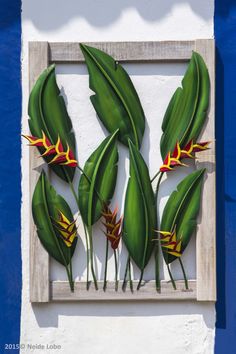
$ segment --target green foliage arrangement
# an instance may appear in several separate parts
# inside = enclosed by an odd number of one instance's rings
[[[32,135],[24,135],[30,146],[36,146],[44,160],[55,174],[68,184],[77,204],[85,230],[87,254],[87,287],[89,291],[90,269],[96,290],[98,286],[94,265],[93,224],[101,219],[106,237],[104,283],[103,288],[106,292],[108,252],[109,244],[114,251],[116,291],[118,288],[118,251],[121,238],[128,251],[128,257],[122,287],[125,292],[128,275],[131,292],[133,285],[130,268],[133,260],[140,270],[140,279],[137,289],[141,286],[145,268],[154,252],[155,258],[156,290],[161,288],[159,269],[161,253],[167,266],[174,289],[176,285],[169,266],[174,260],[179,260],[187,290],[188,281],[182,260],[182,256],[192,236],[196,230],[201,201],[201,192],[205,170],[198,170],[188,175],[177,185],[177,190],[172,192],[165,206],[159,228],[157,201],[159,191],[164,174],[174,173],[178,166],[186,166],[184,160],[195,158],[195,153],[208,149],[209,142],[197,142],[206,119],[209,102],[210,85],[208,71],[203,59],[197,52],[193,53],[180,87],[174,93],[167,108],[162,125],[163,134],[160,141],[160,147],[163,164],[151,180],[145,160],[140,152],[145,126],[145,116],[139,97],[129,76],[122,66],[109,55],[98,49],[80,44],[89,73],[89,85],[94,94],[90,98],[97,115],[110,134],[104,140],[90,156],[83,167],[79,166],[75,153],[76,141],[71,121],[68,115],[65,103],[56,82],[55,65],[52,65],[40,75],[29,97],[29,127]],[[71,290],[74,290],[71,259],[76,253],[77,233],[76,222],[68,204],[54,189],[43,170],[35,187],[32,203],[32,212],[39,239],[49,255],[65,267]],[[130,165],[129,179],[126,191],[123,221],[118,215],[118,209],[111,210],[110,205],[115,190],[118,168],[118,140],[129,149]],[[81,173],[78,191],[74,187],[73,178],[77,167]],[[157,178],[156,187],[152,187]]]

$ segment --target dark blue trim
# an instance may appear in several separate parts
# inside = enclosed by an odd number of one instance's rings
[[[216,306],[217,316],[216,330],[215,351],[216,354],[236,354],[236,348],[235,340],[236,336],[236,4],[235,0],[215,0],[215,33],[217,53],[216,88],[216,119],[217,159],[217,265],[218,299]]]
[[[21,153],[20,140],[21,116],[21,64],[20,60],[21,50],[21,4],[20,0],[0,0],[0,112],[0,159],[1,163],[0,172],[0,353],[17,353],[19,350],[4,350],[5,343],[19,343],[20,327],[21,283],[21,245],[20,218],[21,188],[20,190],[20,157]]]

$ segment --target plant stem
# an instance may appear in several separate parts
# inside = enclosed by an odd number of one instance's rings
[[[156,244],[155,245],[154,255],[155,259],[155,276],[156,290],[159,291],[161,290],[160,273],[159,268],[160,268],[159,259],[159,237],[158,240]]]
[[[185,283],[185,287],[187,291],[189,289],[188,285],[188,281],[184,267],[182,261],[180,257],[179,260],[180,264],[183,274]]]
[[[104,278],[103,290],[106,291],[107,283],[107,269],[108,257],[108,253],[109,241],[107,237],[106,239],[106,248],[105,263]]]
[[[133,291],[133,284],[131,274],[131,262],[130,257],[129,255],[128,262],[128,267],[129,277],[130,289],[132,293]]]
[[[169,264],[167,264],[167,267],[170,278],[173,286],[174,290],[176,290],[176,285],[174,280],[170,269]]]
[[[69,268],[70,277],[70,281],[71,291],[74,292],[74,284],[72,270],[72,257],[70,257]]]
[[[160,169],[154,176],[151,180],[151,184],[153,182],[160,173]]]
[[[129,256],[127,259],[125,271],[124,278],[122,286],[122,290],[125,291],[126,284],[126,280],[129,266]]]
[[[89,290],[89,241],[86,227],[82,219],[85,234],[86,248],[86,262],[87,270],[86,289]]]
[[[72,273],[71,275],[70,270],[66,264],[65,266],[67,275],[71,291],[72,292],[74,292],[74,283],[72,277]]]
[[[115,291],[118,291],[118,267],[117,256],[116,251],[114,248],[114,252],[115,266]]]
[[[137,288],[137,290],[139,290],[142,282],[143,277],[144,269],[141,270],[140,278]]]
[[[95,287],[96,290],[98,290],[97,280],[96,277],[94,269],[93,256],[93,248],[92,231],[92,226],[91,224],[88,228],[88,232],[90,245],[90,257],[91,271]]]
[[[155,245],[154,258],[155,256],[155,274],[156,290],[159,291],[160,291],[161,287],[160,277],[160,273],[159,268],[160,268],[159,259],[160,253],[159,255],[160,245],[160,240],[158,236],[158,240]],[[155,195],[155,200],[156,210],[157,208],[157,201],[160,184],[164,173],[162,171],[161,173],[156,186]],[[156,176],[158,175],[160,171],[159,171],[157,175]]]
[[[83,221],[84,220],[82,220],[85,233],[86,247],[87,266],[87,273],[86,288],[88,291],[89,287],[89,248],[88,237],[86,227]],[[79,203],[77,195],[75,191],[74,186],[70,179],[68,177],[68,181],[70,188],[70,189],[75,200],[77,204],[78,209],[79,207]]]

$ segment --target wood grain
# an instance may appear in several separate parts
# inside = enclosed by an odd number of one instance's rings
[[[37,235],[36,228],[33,221],[32,215],[31,213],[30,220],[30,302],[49,302],[49,257],[47,252],[46,252],[41,244]],[[48,66],[48,46],[47,42],[29,42],[29,87],[30,91],[41,72]],[[30,164],[29,168],[30,174],[30,184],[29,188],[30,198],[30,204],[31,202],[35,186],[39,177],[41,169],[42,159],[38,159],[39,154],[36,148],[30,148]],[[47,164],[43,169],[47,170]],[[31,211],[31,204],[28,209]]]
[[[176,282],[177,290],[173,289],[171,282],[162,281],[161,288],[161,293],[158,293],[155,288],[155,281],[150,281],[141,287],[139,291],[136,290],[138,282],[134,282],[134,292],[132,293],[129,288],[129,284],[127,284],[126,290],[124,293],[121,288],[122,283],[121,282],[117,293],[115,290],[115,282],[108,282],[106,292],[103,291],[103,282],[98,282],[99,290],[95,290],[93,283],[89,290],[86,290],[86,282],[75,282],[75,290],[72,294],[70,290],[69,283],[65,281],[55,281],[51,282],[51,300],[54,301],[131,301],[138,300],[142,301],[179,300],[196,300],[196,280],[189,280],[189,290],[185,291],[184,281],[180,280]]]
[[[194,41],[171,41],[153,42],[88,42],[84,43],[102,50],[114,57],[117,60],[121,62],[142,62],[175,61],[185,61],[189,60],[194,49]],[[50,62],[57,63],[75,63],[84,62],[84,57],[80,49],[79,43],[70,42],[62,43],[59,42],[55,43],[49,43],[50,53]]]
[[[195,50],[204,58],[209,71],[211,86],[210,105],[208,115],[208,119],[203,129],[203,133],[200,140],[203,141],[211,141],[210,149],[197,154],[197,162],[196,164],[198,168],[207,168],[203,191],[201,213],[201,221],[198,228],[196,246],[197,272],[197,301],[216,301],[216,244],[215,240],[216,230],[216,221],[215,168],[215,51],[214,40],[196,40]]]

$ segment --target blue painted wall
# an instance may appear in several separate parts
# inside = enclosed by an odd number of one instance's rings
[[[0,353],[17,353],[17,350],[5,350],[4,343],[19,343],[20,323],[21,285],[20,216],[20,202],[21,198],[20,183],[20,136],[21,114],[21,71],[20,62],[21,40],[21,22],[20,18],[21,8],[20,0],[0,0],[0,112],[0,140],[1,144],[0,153],[1,168],[0,173]]]
[[[217,83],[216,101],[217,147],[217,206],[218,214],[217,218],[218,222],[217,229],[217,263],[218,299],[216,307],[217,312],[217,316],[215,350],[216,354],[236,354],[236,0],[215,0],[215,33],[217,53],[217,71],[216,75]]]

